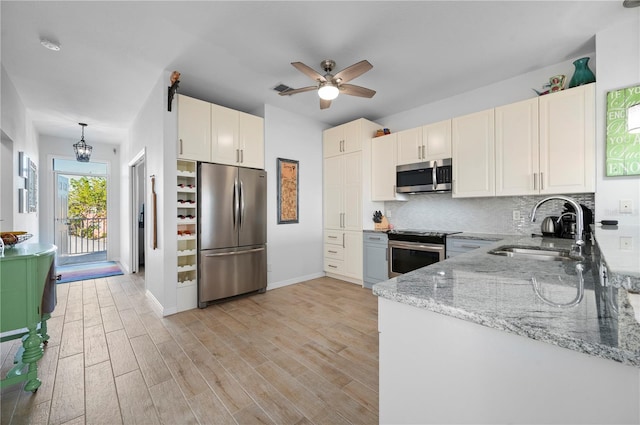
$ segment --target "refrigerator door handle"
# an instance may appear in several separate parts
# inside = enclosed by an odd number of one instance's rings
[[[241,230],[243,225],[245,212],[244,191],[244,187],[243,182],[244,181],[240,180],[240,221],[239,226]]]
[[[214,257],[227,256],[243,254],[251,253],[255,252],[264,251],[265,248],[257,248],[253,249],[240,251],[236,251],[220,253],[212,254],[206,254],[205,257]]]
[[[234,182],[234,186],[233,191],[234,189],[233,198],[233,223],[234,229],[236,229],[238,225],[239,215],[239,195],[238,182],[236,179]]]

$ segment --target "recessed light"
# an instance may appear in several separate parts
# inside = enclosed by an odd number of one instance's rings
[[[55,51],[60,51],[61,47],[60,43],[49,40],[49,39],[44,38],[40,40],[40,44],[44,47],[50,50]]]

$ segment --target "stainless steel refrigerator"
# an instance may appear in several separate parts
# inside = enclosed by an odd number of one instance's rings
[[[209,302],[255,291],[265,291],[267,284],[266,244],[266,171],[208,163],[198,163],[198,306],[203,309]]]

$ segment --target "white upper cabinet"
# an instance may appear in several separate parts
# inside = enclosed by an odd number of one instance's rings
[[[539,97],[540,131],[540,194],[546,194],[595,192],[595,84],[589,84]]]
[[[211,138],[210,116],[211,112],[209,103],[196,99],[182,95],[178,95],[178,158],[182,159],[197,160],[210,159],[211,146],[210,142]]]
[[[396,132],[397,140],[397,165],[411,164],[425,161],[424,160],[425,152],[425,148],[423,144],[422,131],[422,127],[418,127],[412,129]]]
[[[452,119],[452,149],[453,171],[453,197],[483,197],[495,195],[495,176],[494,109],[483,111]]]
[[[449,118],[449,120],[442,121],[427,125],[422,127],[423,155],[423,160],[429,161],[441,159],[451,158],[452,154],[451,149],[451,128],[452,122]]]
[[[241,112],[239,112],[239,140],[238,147],[241,153],[241,162],[239,165],[246,167],[264,169],[264,119],[260,117]]]
[[[502,196],[539,194],[539,153],[538,130],[538,98],[528,100],[495,108],[495,146],[496,168],[496,196]]]
[[[211,162],[254,168],[264,169],[264,122],[263,118],[220,106],[212,104],[211,121],[211,143],[212,147]]]
[[[178,95],[178,158],[263,169],[264,165],[264,122],[263,118],[186,96]]]
[[[238,111],[217,105],[211,104],[211,140],[212,152],[210,161],[223,164],[232,165],[237,165],[240,161],[240,153],[238,147],[239,121],[239,116]]]
[[[328,129],[324,131],[323,154],[324,157],[328,157],[362,150],[362,139],[360,122],[357,120]]]
[[[397,133],[387,135],[374,138],[371,141],[371,201],[386,201],[407,200],[406,195],[396,193],[396,176],[397,154]]]

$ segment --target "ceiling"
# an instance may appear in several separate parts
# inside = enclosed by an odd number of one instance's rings
[[[246,112],[253,112],[268,104],[333,125],[361,117],[375,120],[482,86],[595,51],[595,33],[627,17],[632,18],[634,11],[622,7],[622,1],[410,1],[301,2],[139,1],[1,1],[1,61],[41,134],[79,139],[79,122],[87,122],[86,141],[119,143],[126,138],[128,128],[164,71],[181,71],[179,92]],[[322,59],[335,59],[337,71],[366,58],[374,68],[351,82],[378,91],[372,99],[341,95],[328,110],[320,110],[318,96],[314,91],[290,96],[280,96],[272,89],[280,83],[296,88],[312,85],[312,81],[289,64],[298,60],[319,71]],[[61,43],[61,51],[49,51],[39,44],[42,37]]]

